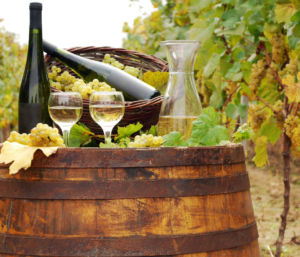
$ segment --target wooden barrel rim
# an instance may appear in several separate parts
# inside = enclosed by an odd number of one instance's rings
[[[137,148],[133,149],[127,148],[113,148],[109,149],[91,148],[59,148],[56,154],[46,157],[40,150],[35,153],[35,157],[30,168],[79,168],[103,168],[154,167],[183,166],[214,165],[215,164],[240,163],[245,161],[244,151],[242,145],[238,145],[234,147],[166,147],[156,148]],[[0,167],[8,167],[8,165],[0,164]]]
[[[59,200],[77,200],[88,199],[92,200],[109,199],[131,199],[161,197],[182,197],[232,193],[236,192],[249,190],[250,186],[248,173],[237,175],[220,177],[193,179],[165,179],[152,181],[147,180],[133,181],[107,181],[63,182],[31,181],[14,181],[0,180],[0,198],[28,199]]]
[[[53,256],[150,256],[154,254],[164,255],[185,254],[207,252],[228,249],[245,245],[250,243],[258,238],[257,226],[255,222],[240,229],[227,231],[215,232],[197,235],[162,237],[130,237],[102,239],[98,238],[72,238],[68,239],[48,238],[25,237],[17,236],[0,236],[0,252],[7,254],[20,254],[24,255]]]

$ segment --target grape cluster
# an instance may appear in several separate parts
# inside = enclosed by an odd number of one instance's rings
[[[135,147],[160,147],[164,141],[162,137],[160,136],[154,136],[151,134],[144,134],[140,136],[139,135],[135,136],[134,142],[130,142],[128,147],[132,148]]]
[[[92,92],[107,91],[116,91],[116,89],[115,88],[111,88],[107,83],[103,82],[99,82],[99,80],[95,78],[92,82],[86,83],[81,79],[79,79],[69,74],[69,72],[65,71],[60,75],[61,69],[55,66],[52,66],[51,71],[52,69],[52,72],[47,74],[50,80],[50,85],[62,91],[67,92],[78,92],[83,96],[81,97],[86,98],[88,99],[92,93]]]
[[[39,123],[36,127],[32,129],[30,134],[28,136],[26,133],[20,134],[14,131],[10,132],[10,136],[7,140],[7,141],[12,142],[16,142],[24,145],[42,147],[52,147],[56,146],[61,147],[65,147],[64,141],[59,134],[59,132],[57,128],[52,128],[50,127],[46,124]]]
[[[280,66],[273,62],[269,65],[271,66],[266,70],[266,75],[265,75],[267,78],[267,80],[269,83],[276,84],[274,83],[278,84],[278,81],[274,75],[272,71],[272,69],[276,72],[274,73],[278,73],[279,69],[280,71]]]
[[[113,58],[112,58],[110,54],[105,54],[104,58],[102,62],[105,63],[109,64],[121,70],[123,70],[127,73],[137,78],[142,79],[143,75],[142,71],[137,68],[130,66],[123,66],[125,65],[119,62]]]
[[[290,62],[286,65],[284,69],[278,72],[279,77],[282,79],[288,75],[295,76],[297,74],[298,70],[298,60],[290,60]]]
[[[300,121],[299,117],[297,116],[292,115],[288,115],[287,119],[285,120],[284,127],[286,129],[286,133],[288,137],[292,138],[293,136],[293,130],[299,125]]]
[[[277,112],[274,115],[275,120],[276,118],[277,123],[277,127],[282,130],[284,129],[284,117],[282,113],[283,107],[283,102],[280,100],[278,100],[273,107],[273,109]]]
[[[291,137],[293,144],[293,145],[296,149],[294,150],[297,150],[300,146],[300,127],[299,125],[293,129],[292,132],[292,139]]]
[[[262,124],[267,118],[267,113],[263,106],[255,104],[253,105],[251,105],[248,112],[251,118],[251,127],[256,134],[259,130]]]
[[[275,33],[270,41],[270,42],[272,45],[272,58],[277,64],[282,65],[285,61],[286,60],[285,55],[286,46],[285,45],[285,36],[281,33],[275,34],[277,33]]]
[[[257,63],[252,65],[251,73],[249,81],[249,89],[254,93],[256,93],[257,88],[260,86],[260,83],[264,76],[265,76],[266,70],[267,62],[265,58],[262,59],[257,62]]]

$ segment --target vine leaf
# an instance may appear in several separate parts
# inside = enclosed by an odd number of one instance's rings
[[[162,145],[170,147],[171,146],[188,146],[189,144],[183,139],[182,138],[182,134],[180,132],[174,131],[164,136],[163,137],[163,138],[166,142]]]
[[[58,147],[34,147],[26,145],[23,145],[15,142],[11,143],[7,141],[3,143],[3,145],[0,156],[0,163],[3,163],[8,164],[12,162],[14,162],[10,165],[9,170],[9,174],[14,174],[18,173],[20,169],[24,168],[25,170],[29,168],[33,159],[34,155],[35,152],[39,149],[48,157],[52,154],[56,153]]]
[[[287,98],[288,96],[289,101],[294,102],[300,102],[300,82],[298,83],[296,83],[294,77],[290,75],[287,75],[286,78],[284,78],[282,82],[286,85],[285,91]],[[298,81],[300,81],[300,73],[298,76],[297,74]]]
[[[253,135],[253,131],[251,127],[246,123],[244,124],[238,128],[238,129],[234,134],[233,136],[234,140],[235,143],[239,143],[243,141],[244,140],[249,140]]]
[[[215,29],[215,25],[213,24],[208,24],[205,20],[201,20],[200,19],[196,20],[190,31],[190,35],[191,39],[196,40],[200,40],[198,41],[204,42],[210,39]]]
[[[143,125],[138,122],[135,126],[135,124],[131,124],[125,127],[118,127],[118,135],[119,133],[118,137],[115,138],[115,140],[119,140],[123,138],[129,137],[133,134],[137,132],[142,129]]]
[[[225,110],[226,116],[231,118],[232,119],[236,119],[239,115],[241,118],[245,118],[246,116],[247,106],[243,104],[236,105],[232,103],[229,103],[226,108]]]
[[[268,161],[267,152],[267,148],[268,140],[266,136],[262,136],[258,138],[257,139],[255,142],[255,150],[256,154],[254,158],[253,159],[257,167],[261,167],[265,165]]]
[[[292,3],[287,3],[289,4],[276,4],[275,12],[276,18],[278,23],[285,22],[285,23],[289,23],[291,18],[296,12],[296,10]]]
[[[88,142],[91,141],[91,136],[93,136],[95,134],[91,132],[90,129],[83,124],[81,123],[80,122],[78,126],[78,124],[73,125],[73,126],[70,131],[69,140],[69,146],[72,147],[79,147],[86,143],[90,143]]]
[[[209,107],[205,109],[204,109],[202,114],[198,117],[198,119],[192,123],[193,125],[193,132],[192,130],[191,140],[196,143],[201,145],[208,146],[214,146],[216,145],[223,140],[228,140],[228,132],[226,127],[218,125],[219,123],[219,117],[220,117],[219,113],[215,111],[213,107]]]
[[[217,67],[219,67],[220,60],[220,56],[218,54],[214,53],[211,57],[204,69],[203,75],[206,77],[209,77],[214,71]]]

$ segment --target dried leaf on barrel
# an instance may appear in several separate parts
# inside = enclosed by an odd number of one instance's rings
[[[156,71],[157,72],[147,71],[143,76],[142,80],[146,83],[152,86],[158,90],[159,90],[161,94],[164,94],[166,90],[166,88],[169,78],[169,74],[168,72],[164,72]]]
[[[9,172],[11,174],[17,174],[20,169],[24,168],[25,170],[29,168],[33,159],[34,153],[39,149],[48,157],[52,154],[56,153],[58,147],[34,147],[20,144],[15,142],[11,143],[7,141],[3,143],[3,146],[1,150],[0,159],[0,163],[3,163],[8,164],[12,162],[14,162],[10,165]]]

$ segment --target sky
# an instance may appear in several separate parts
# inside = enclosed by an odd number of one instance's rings
[[[142,0],[133,3],[129,0],[36,0],[0,0],[0,19],[4,19],[0,26],[4,26],[6,30],[19,35],[18,42],[28,44],[29,22],[29,6],[30,2],[41,2],[43,5],[43,14],[42,18],[43,32],[43,38],[55,45],[61,48],[95,46],[99,46],[122,47],[122,40],[127,35],[121,31],[124,23],[127,22],[131,27],[136,17],[151,13],[154,9],[150,0]]]

